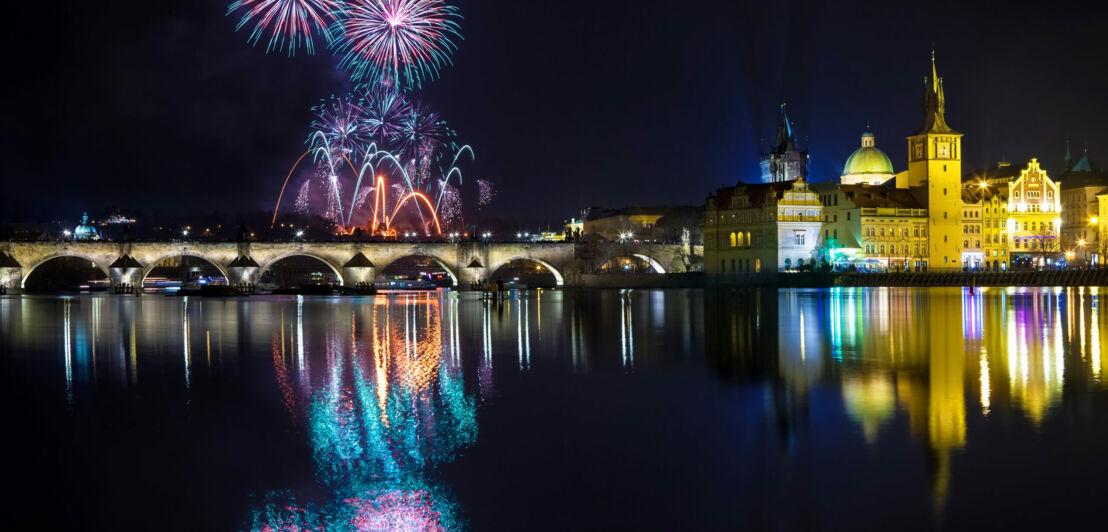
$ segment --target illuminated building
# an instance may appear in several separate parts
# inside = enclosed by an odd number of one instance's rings
[[[87,212],[83,214],[81,223],[77,225],[72,234],[74,240],[99,240],[100,236],[94,226],[90,223]]]
[[[709,198],[705,212],[705,271],[710,274],[745,273],[793,269],[811,264],[820,235],[823,208],[816,194],[802,178],[788,182],[744,184],[722,188]]]
[[[984,265],[983,238],[983,202],[970,190],[962,189],[963,205],[962,241],[961,262],[964,269],[983,269]]]
[[[701,212],[699,208],[682,206],[677,207],[661,206],[632,206],[620,209],[612,209],[590,208],[582,220],[581,225],[583,236],[612,241],[620,240],[622,235],[631,234],[635,240],[678,241],[684,228],[699,232]]]
[[[806,263],[825,261],[836,269],[921,271],[1006,270],[1011,267],[1048,266],[1062,252],[1059,236],[1063,211],[1059,187],[1033,158],[1022,170],[1002,162],[996,168],[975,172],[963,177],[961,167],[961,134],[947,125],[944,87],[932,52],[930,77],[925,78],[922,125],[908,138],[908,169],[896,174],[888,157],[876,147],[874,135],[867,130],[861,137],[861,146],[848,157],[838,182],[814,183],[808,189],[816,193],[822,206],[818,246]],[[741,184],[721,189],[709,197],[705,218],[705,272],[710,273],[758,272],[776,252],[761,246],[780,245],[777,256],[789,256],[788,239],[766,242],[763,238],[774,235],[772,213],[761,211],[769,190],[781,198],[793,166],[781,171],[777,161],[764,154],[762,161],[761,187]],[[1091,199],[1108,192],[1108,176],[1102,176],[1104,185],[1081,192],[1082,214],[1073,215],[1087,226],[1093,218],[1106,220],[1107,212]],[[796,150],[790,125],[782,107],[775,153]],[[1073,244],[1087,253],[1101,253],[1099,235],[1095,242],[1076,238]],[[1095,172],[1087,156],[1071,168],[1070,174]]]
[[[785,182],[800,178],[804,179],[808,177],[808,166],[810,158],[808,151],[799,148],[786,112],[786,105],[782,102],[778,118],[778,126],[775,143],[769,151],[761,154],[759,163],[762,183]]]
[[[821,234],[823,241],[820,252],[828,261],[838,267],[850,265],[867,270],[919,270],[925,267],[928,229],[927,211],[921,188],[905,189],[867,185],[841,185],[834,183],[813,184],[824,206],[824,221]]]
[[[1006,197],[986,186],[982,203],[982,217],[984,268],[990,271],[1005,271],[1009,267],[1007,218],[1008,218]]]
[[[1059,187],[1040,166],[1037,159],[1032,158],[1028,165],[1008,187],[1008,239],[1012,265],[1041,265],[1049,264],[1061,250],[1059,239],[1059,233],[1061,226],[1061,209]]]
[[[1093,264],[1099,264],[1108,248],[1108,242],[1101,238],[1100,221],[1105,219],[1101,216],[1098,195],[1108,193],[1108,172],[1098,169],[1090,160],[1087,153],[1075,164],[1072,163],[1067,144],[1065,171],[1059,175],[1057,180],[1061,188],[1061,199],[1062,219],[1061,238],[1063,248],[1067,250],[1078,248],[1077,243],[1083,240],[1085,244],[1081,251],[1086,255],[1078,259]]]
[[[867,129],[861,137],[861,146],[847,158],[840,182],[845,185],[865,184],[872,185],[881,185],[895,178],[892,163],[886,154],[875,146],[875,136]]]
[[[925,79],[924,106],[924,121],[918,130],[909,137],[909,158],[908,169],[896,176],[897,188],[925,186],[927,191],[927,205],[929,216],[928,268],[932,270],[955,270],[961,268],[962,221],[963,205],[961,191],[961,134],[948,126],[945,120],[945,99],[942,78],[938,77],[934,56],[932,52],[931,76]]]

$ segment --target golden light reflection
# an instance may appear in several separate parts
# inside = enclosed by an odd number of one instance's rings
[[[894,416],[896,405],[896,401],[892,379],[887,375],[868,374],[868,375],[844,377],[842,384],[844,405],[849,416],[862,427],[863,434],[867,443],[872,444],[876,442],[880,427]]]
[[[979,372],[980,378],[980,398],[982,414],[986,416],[989,414],[990,404],[990,394],[991,394],[988,356],[985,348],[981,348]]]

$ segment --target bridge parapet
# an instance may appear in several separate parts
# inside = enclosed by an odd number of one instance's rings
[[[12,261],[0,273],[0,282],[11,288],[19,288],[37,267],[54,258],[70,256],[85,258],[110,277],[113,283],[139,286],[154,267],[166,259],[182,256],[196,257],[212,263],[232,284],[255,283],[262,274],[280,260],[296,256],[313,257],[323,262],[345,283],[368,283],[397,260],[412,256],[429,257],[441,265],[460,289],[479,281],[486,281],[499,269],[514,260],[529,260],[543,265],[553,273],[559,284],[573,284],[578,277],[612,257],[630,255],[643,257],[659,272],[682,272],[687,266],[687,247],[677,244],[558,243],[444,242],[112,242],[38,241],[1,243],[0,248]]]

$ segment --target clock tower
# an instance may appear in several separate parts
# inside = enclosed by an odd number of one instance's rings
[[[926,186],[928,201],[928,269],[933,270],[961,270],[961,233],[963,206],[961,194],[961,140],[962,134],[950,128],[945,121],[945,100],[942,78],[937,75],[934,52],[931,54],[931,76],[924,79],[925,85],[923,104],[923,122],[918,131],[908,137],[909,162],[907,171],[897,175],[896,183],[898,188]]]

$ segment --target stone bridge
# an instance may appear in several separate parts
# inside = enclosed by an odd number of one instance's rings
[[[574,285],[581,274],[591,272],[612,257],[634,256],[647,261],[655,273],[677,273],[686,271],[689,261],[689,246],[678,244],[631,243],[509,243],[487,242],[436,243],[316,242],[156,242],[14,241],[0,244],[0,285],[15,289],[21,288],[35,269],[49,260],[61,257],[80,257],[90,261],[107,275],[113,285],[140,286],[154,266],[166,259],[182,256],[198,257],[212,264],[221,271],[230,284],[252,284],[277,261],[294,256],[312,257],[326,264],[344,284],[371,283],[387,266],[404,257],[422,256],[432,258],[451,276],[456,287],[467,288],[475,281],[487,279],[508,262],[521,259],[541,264],[553,274],[558,285]]]

